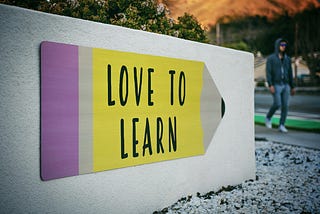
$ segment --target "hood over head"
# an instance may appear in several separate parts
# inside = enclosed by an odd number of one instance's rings
[[[282,42],[286,42],[288,45],[288,41],[287,40],[282,38],[278,38],[275,42],[275,48],[274,52],[277,54],[279,53],[279,49],[281,41]]]

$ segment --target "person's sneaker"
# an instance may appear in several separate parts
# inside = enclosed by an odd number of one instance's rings
[[[266,118],[265,120],[265,124],[267,128],[271,129],[272,127],[272,123],[271,119]]]
[[[279,131],[285,133],[289,132],[288,131],[285,127],[284,125],[280,125],[279,127]]]

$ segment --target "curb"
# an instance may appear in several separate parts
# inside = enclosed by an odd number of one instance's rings
[[[293,117],[288,117],[286,121],[286,127],[297,130],[315,132],[320,133],[320,120],[314,120],[301,118]],[[254,118],[255,124],[264,125],[265,123],[265,115],[263,114],[257,114],[257,112],[254,116]],[[280,116],[274,115],[272,119],[272,125],[276,127],[278,126],[280,118]]]
[[[317,86],[313,87],[297,87],[295,88],[296,92],[296,95],[302,94],[315,95],[320,95],[320,87],[316,87]],[[270,93],[268,88],[266,87],[256,86],[254,92],[257,93]]]

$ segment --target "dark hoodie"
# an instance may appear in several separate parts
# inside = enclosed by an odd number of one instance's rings
[[[291,59],[284,53],[283,59],[282,61],[279,57],[279,51],[280,43],[284,41],[287,42],[286,40],[280,38],[276,40],[275,45],[275,49],[274,53],[269,56],[267,60],[266,68],[266,72],[267,80],[269,87],[272,86],[276,84],[281,84],[286,83],[284,84],[289,84],[291,88],[294,88],[293,81],[292,68],[291,63]],[[283,67],[283,71],[282,73],[282,69]]]

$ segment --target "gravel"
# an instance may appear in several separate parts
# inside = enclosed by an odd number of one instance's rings
[[[199,193],[182,198],[172,205],[159,211],[155,211],[154,214],[163,213],[183,213],[187,214],[196,213],[290,213],[320,213],[320,151],[265,141],[256,141],[256,168],[257,166],[256,180],[245,181],[241,185],[224,187],[220,190],[216,192],[212,191],[202,195]]]

